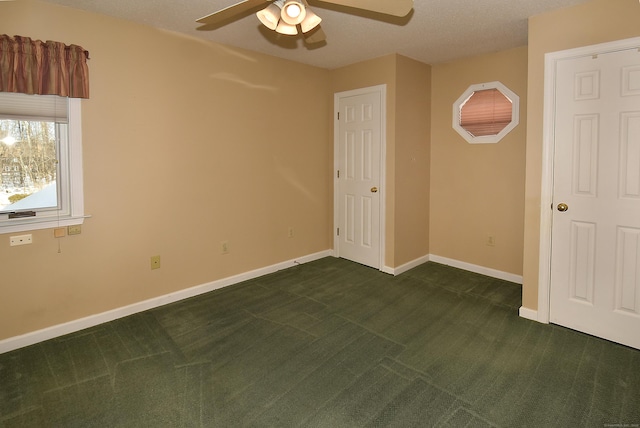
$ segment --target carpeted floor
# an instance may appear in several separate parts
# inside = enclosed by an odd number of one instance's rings
[[[327,258],[18,350],[0,356],[0,427],[402,427],[421,426],[458,427],[571,427],[640,426],[640,351],[555,326],[536,323],[518,317],[522,289],[518,285],[428,262],[396,278],[342,259]]]

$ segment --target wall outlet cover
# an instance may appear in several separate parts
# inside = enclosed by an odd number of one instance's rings
[[[152,270],[157,269],[159,269],[161,265],[161,260],[159,255],[155,256],[152,256],[150,259],[150,266]]]
[[[23,245],[32,244],[33,240],[32,239],[32,234],[28,234],[24,235],[12,236],[10,238],[10,246],[16,246]]]

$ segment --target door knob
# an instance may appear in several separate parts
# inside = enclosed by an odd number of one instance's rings
[[[564,203],[561,203],[557,205],[557,210],[561,212],[564,212],[568,210],[568,205]]]
[[[378,192],[378,188],[376,187],[372,187],[371,190],[372,193],[376,193]]]

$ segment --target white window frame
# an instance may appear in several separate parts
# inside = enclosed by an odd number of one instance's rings
[[[81,116],[81,100],[77,98],[68,98],[68,105],[67,146],[61,145],[58,157],[60,164],[60,182],[57,187],[61,193],[61,202],[62,206],[51,215],[9,219],[6,213],[0,214],[0,234],[45,229],[82,224],[87,216],[84,212],[84,200],[83,177]]]
[[[454,102],[453,107],[452,126],[467,142],[472,144],[487,143],[497,143],[519,124],[519,96],[498,81],[472,85]],[[460,117],[461,107],[475,91],[489,90],[490,89],[497,89],[512,102],[512,120],[508,125],[497,134],[493,135],[479,136],[475,136],[470,133],[460,125]]]

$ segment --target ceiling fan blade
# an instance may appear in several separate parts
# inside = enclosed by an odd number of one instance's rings
[[[246,0],[230,6],[196,20],[196,22],[208,25],[214,25],[232,18],[237,15],[264,4],[268,3],[273,0]]]
[[[399,17],[403,17],[409,14],[409,13],[413,8],[413,0],[320,0],[323,2],[348,7],[361,9],[370,11]]]
[[[320,26],[319,24],[317,27],[310,31],[304,34],[304,40],[305,44],[309,45],[310,44],[314,44],[326,41],[326,34]]]

